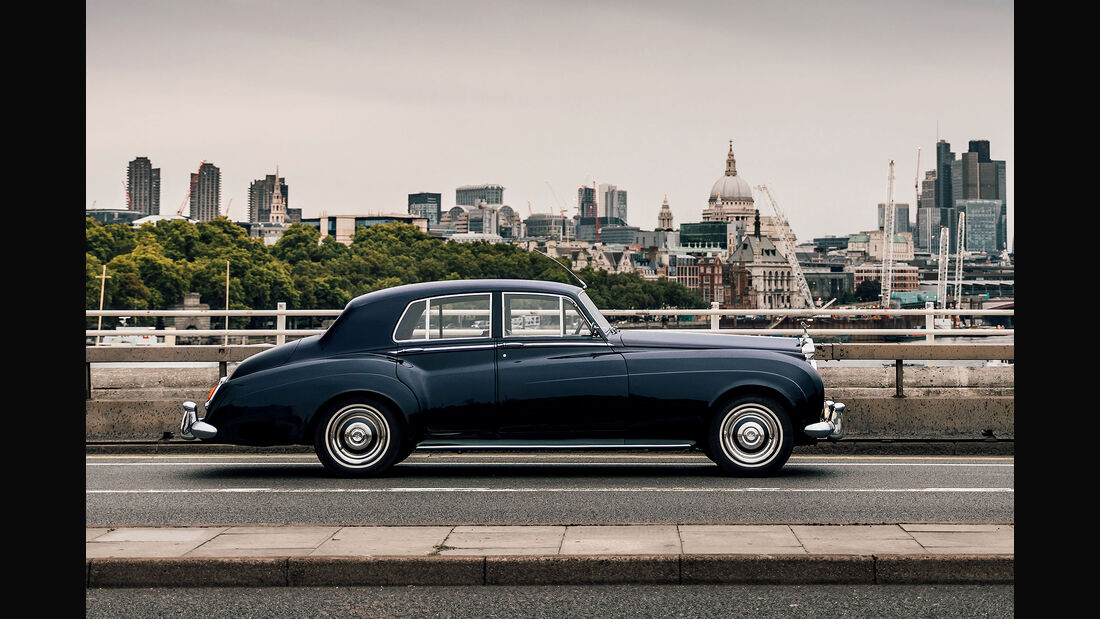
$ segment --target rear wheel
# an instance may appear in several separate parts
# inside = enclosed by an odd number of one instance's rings
[[[759,476],[771,474],[779,470],[789,458],[793,450],[793,429],[788,410],[784,405],[770,397],[758,395],[747,395],[736,398],[712,418],[705,453],[729,474],[744,476]]]
[[[342,476],[366,477],[379,475],[397,462],[403,447],[400,422],[395,412],[380,403],[369,400],[351,400],[338,403],[327,410],[317,424],[314,439],[314,446],[319,459],[329,471]]]

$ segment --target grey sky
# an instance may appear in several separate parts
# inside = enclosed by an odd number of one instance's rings
[[[989,139],[992,158],[1007,160],[1010,240],[1014,224],[1013,11],[1012,2],[754,1],[703,2],[285,1],[238,0],[171,2],[94,0],[87,3],[86,207],[125,207],[123,184],[128,160],[143,154],[162,170],[161,212],[175,214],[187,192],[188,176],[203,158],[222,169],[222,210],[232,196],[231,219],[245,218],[249,183],[279,167],[290,188],[290,202],[306,215],[405,211],[408,192],[439,191],[446,209],[453,205],[457,185],[502,183],[506,202],[526,218],[528,200],[534,212],[575,205],[578,185],[610,182],[628,191],[629,223],[652,230],[666,193],[677,224],[700,220],[712,184],[723,173],[728,142],[732,138],[739,172],[753,185],[768,184],[801,240],[874,228],[877,203],[886,200],[889,159],[896,160],[894,200],[913,204],[918,145],[922,172],[933,167],[936,130],[959,154],[971,139]]]

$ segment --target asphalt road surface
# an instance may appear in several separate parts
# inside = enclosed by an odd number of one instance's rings
[[[799,617],[1014,617],[1014,585],[968,586],[823,585],[807,586],[747,585],[600,586],[374,587],[181,589],[90,589],[86,594],[86,617],[151,616],[262,617],[522,617],[556,618],[593,617]]]
[[[686,452],[662,453],[416,453],[381,479],[343,479],[329,476],[314,456],[304,454],[136,455],[86,455],[86,525],[166,525],[315,523],[319,524],[434,523],[440,524],[645,522],[650,523],[763,522],[865,523],[886,522],[1014,522],[1014,459],[1004,457],[794,456],[778,476],[762,478],[729,478],[701,454]]]

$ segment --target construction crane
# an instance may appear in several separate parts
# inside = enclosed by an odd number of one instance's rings
[[[763,192],[767,197],[777,218],[777,226],[782,247],[781,251],[786,255],[796,282],[808,308],[815,308],[816,304],[803,272],[798,261],[794,244],[788,233],[790,229],[789,224],[784,214],[779,207],[770,190],[766,185],[758,185],[757,189]]]
[[[889,160],[888,193],[884,220],[883,239],[883,257],[881,271],[881,301],[883,308],[890,308],[893,268],[893,256],[895,221],[895,207],[893,199],[894,169],[894,160]]]
[[[964,258],[966,254],[965,243],[965,213],[960,212],[958,216],[957,237],[957,247],[954,284],[955,308],[961,308],[963,266]]]
[[[949,237],[949,231],[942,224],[940,227],[940,236],[938,266],[937,293],[937,303],[941,309],[946,309],[947,282]]]
[[[177,216],[182,216],[184,208],[189,204],[189,200],[198,181],[202,166],[206,163],[205,160],[201,160],[197,171],[190,184],[189,190],[186,195],[177,212]]]
[[[596,232],[595,242],[600,244],[600,224],[599,219],[598,196],[598,190],[596,180],[593,178],[593,187],[594,191],[593,200],[593,209],[595,217],[595,234]]]
[[[230,197],[226,208],[224,216],[228,219],[233,197]]]

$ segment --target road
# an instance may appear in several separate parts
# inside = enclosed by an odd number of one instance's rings
[[[794,456],[778,477],[734,478],[722,475],[715,465],[698,453],[417,453],[381,479],[353,480],[330,477],[312,455],[86,455],[86,525],[153,525],[308,523],[326,524],[407,523],[658,523],[757,522],[814,523],[939,522],[1014,522],[1014,458],[1004,457]]]
[[[150,616],[259,617],[539,617],[720,617],[743,616],[1002,617],[1014,617],[1013,585],[979,586],[944,585],[932,586],[850,585],[781,586],[773,585],[684,585],[678,586],[600,585],[596,586],[389,587],[186,589],[92,589],[86,593],[86,617]]]

